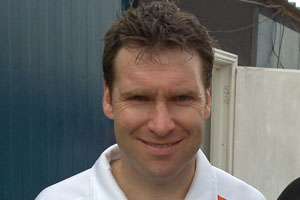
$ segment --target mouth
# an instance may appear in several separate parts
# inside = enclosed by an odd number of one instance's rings
[[[143,144],[147,152],[148,152],[153,155],[158,156],[164,156],[169,155],[175,152],[177,147],[183,140],[183,139],[178,140],[174,141],[167,142],[161,143],[157,142],[147,141],[140,139],[139,141]]]
[[[159,143],[150,142],[142,140],[141,140],[144,144],[158,148],[167,148],[177,144],[183,140],[174,141],[176,142]]]

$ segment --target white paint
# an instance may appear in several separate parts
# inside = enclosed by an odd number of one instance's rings
[[[233,134],[234,110],[235,72],[237,65],[237,56],[221,50],[215,49],[215,60],[213,72],[212,87],[212,103],[211,126],[211,133],[210,156],[210,160],[213,165],[222,169],[230,173],[232,172],[232,160]]]
[[[267,199],[276,199],[289,182],[300,176],[300,91],[300,71],[296,70],[284,70],[260,68],[254,68],[238,67],[237,70],[235,108],[235,116],[233,156],[233,175],[243,179],[247,182],[255,186],[264,193]]]
[[[213,102],[211,122],[211,131],[210,160],[216,166],[223,169],[237,177],[242,179],[259,189],[269,199],[276,199],[283,190],[291,181],[300,176],[300,83],[300,70],[294,70],[279,69],[269,68],[237,67],[237,56],[220,50],[216,50],[216,59],[213,72],[213,81],[212,86]]]

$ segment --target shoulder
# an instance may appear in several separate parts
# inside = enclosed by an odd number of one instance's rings
[[[37,196],[35,200],[82,200],[87,199],[90,194],[90,176],[91,170],[89,169],[87,170],[82,172],[69,178],[50,186],[45,189]]]
[[[223,195],[225,199],[234,199],[255,200],[265,200],[265,198],[257,189],[243,181],[218,168],[211,166],[213,167],[216,174],[217,183],[217,187],[219,192],[219,194]]]
[[[97,160],[93,166],[89,169],[62,181],[44,189],[36,198],[35,200],[79,200],[102,199],[125,199],[122,193],[114,179],[111,173],[110,166],[111,161],[118,158],[120,153],[117,145],[113,145],[106,149]]]

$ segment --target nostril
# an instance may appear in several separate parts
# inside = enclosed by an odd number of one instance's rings
[[[148,125],[150,131],[158,135],[162,135],[160,136],[166,135],[172,132],[175,127],[175,124],[171,115],[165,102],[157,102],[157,103],[151,115]]]
[[[168,118],[157,118],[150,120],[148,126],[151,132],[156,133],[158,135],[165,135],[171,133],[175,127],[175,124],[172,119]]]

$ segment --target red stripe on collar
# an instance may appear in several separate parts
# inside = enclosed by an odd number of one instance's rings
[[[227,200],[225,198],[220,196],[219,194],[218,196],[218,200]]]

